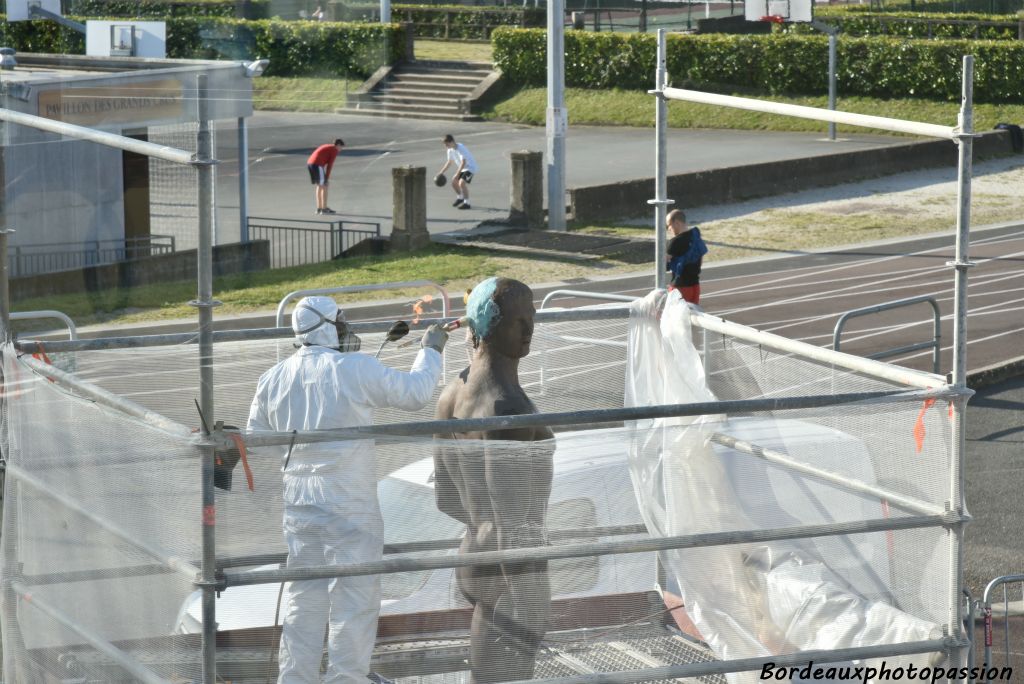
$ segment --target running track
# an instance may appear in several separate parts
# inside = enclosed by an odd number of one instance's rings
[[[702,275],[702,307],[709,313],[759,329],[820,346],[831,346],[834,327],[842,312],[919,295],[935,296],[941,311],[941,346],[940,373],[950,372],[952,363],[953,323],[953,269],[945,264],[954,258],[954,236],[948,235],[724,265],[707,264]],[[968,371],[1024,356],[1024,223],[979,230],[972,233],[969,255],[975,266],[968,272]],[[842,335],[842,350],[861,356],[930,339],[932,332],[932,309],[925,303],[851,320]],[[572,285],[573,289],[643,295],[650,289],[654,275]],[[932,370],[931,349],[925,349],[885,360],[923,370]],[[559,306],[579,305],[593,301],[558,299]],[[538,297],[555,288],[538,288]]]
[[[789,253],[753,260],[704,266],[701,303],[706,312],[746,325],[820,346],[831,346],[834,327],[841,314],[849,310],[920,295],[934,295],[942,313],[940,373],[951,371],[953,319],[953,269],[946,265],[953,257],[954,235],[949,234],[810,253]],[[977,265],[969,270],[968,372],[1024,356],[1024,223],[976,229],[971,234],[970,260]],[[931,339],[931,308],[925,303],[850,321],[842,338],[842,350],[860,356]],[[532,284],[538,306],[547,293],[558,288],[642,296],[653,287],[653,270],[650,274],[575,281],[571,284]],[[352,320],[394,319],[411,315],[408,301],[345,307]],[[214,322],[218,329],[273,326],[273,314],[219,318]],[[121,327],[119,334],[149,334],[194,330],[194,320],[165,324]],[[931,349],[885,360],[930,372]],[[552,305],[572,307],[596,303],[592,299],[559,298]],[[79,331],[83,338],[112,334],[98,326]],[[453,314],[460,314],[462,302],[453,294]]]

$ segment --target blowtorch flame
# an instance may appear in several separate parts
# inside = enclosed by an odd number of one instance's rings
[[[414,316],[412,323],[417,324],[422,316],[424,315],[425,311],[424,305],[429,304],[433,301],[434,297],[428,294],[415,301],[412,305],[412,309]]]

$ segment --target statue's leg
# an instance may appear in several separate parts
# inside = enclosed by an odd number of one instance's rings
[[[472,568],[472,578],[467,580],[478,600],[474,602],[474,609],[471,626],[470,661],[472,680],[475,684],[506,681],[517,678],[506,675],[512,667],[512,659],[508,648],[510,641],[503,626],[502,614],[511,608],[511,603],[506,597],[505,581],[500,566],[484,566]]]
[[[509,679],[532,679],[536,656],[549,624],[551,603],[550,579],[547,562],[532,562],[502,566],[508,590],[508,602],[512,605],[514,625],[508,632],[509,646],[517,652],[512,675]]]

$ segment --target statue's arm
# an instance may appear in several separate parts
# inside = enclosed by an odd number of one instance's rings
[[[451,460],[458,457],[457,453],[452,454],[452,447],[448,445],[453,438],[451,434],[435,436],[434,461],[434,484],[436,504],[439,510],[449,516],[467,525],[471,524],[471,519],[463,504],[460,492],[455,483],[448,466]],[[445,388],[438,401],[435,417],[440,420],[453,418],[456,389],[454,382]]]

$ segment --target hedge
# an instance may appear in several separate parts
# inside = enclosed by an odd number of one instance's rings
[[[334,75],[370,76],[380,65],[394,63],[403,56],[405,43],[403,29],[397,24],[355,24],[332,22],[262,20],[255,21],[209,17],[168,17],[167,21],[167,54],[169,58],[202,59],[242,59],[267,58],[270,63],[265,73],[270,76]],[[84,54],[84,36],[53,22],[1,22],[0,27],[0,43],[20,51],[75,54]]]
[[[414,5],[392,5],[392,21],[401,21],[413,23],[415,37],[431,38],[472,39],[487,40],[494,29],[504,26],[521,27],[542,27],[546,25],[546,10],[532,7],[520,8],[478,7],[447,5],[434,6]],[[345,21],[379,21],[379,4],[343,5],[330,5],[334,12],[334,18]]]
[[[847,9],[838,7],[816,12],[814,17],[840,29],[845,36],[895,36],[911,38],[952,38],[998,40],[1017,40],[1019,22],[1016,15],[953,14],[897,12],[873,13],[843,11]],[[791,32],[806,33],[814,30],[803,25],[795,24],[790,27]]]
[[[976,13],[1009,15],[1024,9],[1024,0],[887,0],[884,4],[886,12],[959,13]],[[856,12],[875,12],[879,10],[871,4],[857,5],[831,6],[826,10],[830,12],[837,10]],[[815,7],[815,13],[822,11]]]
[[[66,0],[65,13],[86,17],[153,17],[162,18],[174,16],[213,17],[235,18],[238,4],[233,0]],[[249,0],[242,5],[245,12],[245,19],[269,18],[270,0]]]
[[[957,101],[960,97],[961,60],[964,54],[975,55],[975,100],[979,102],[1024,102],[1024,41],[905,40],[889,38],[839,38],[837,84],[839,94],[884,97],[914,96]],[[711,89],[745,89],[776,94],[820,94],[827,91],[827,37],[787,34],[755,35],[668,35],[668,75],[673,85]],[[567,31],[565,39],[565,82],[568,87],[646,89],[653,85],[657,37],[651,34],[620,34]],[[512,85],[541,86],[546,82],[546,32],[538,29],[497,29],[492,37],[495,63]]]

